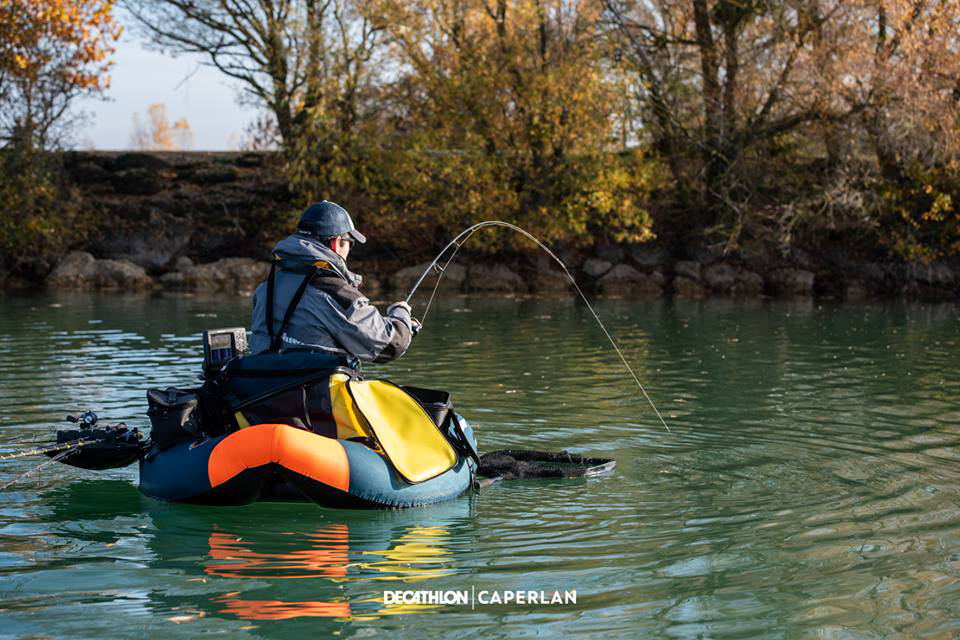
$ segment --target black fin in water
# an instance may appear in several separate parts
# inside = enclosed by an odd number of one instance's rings
[[[528,478],[565,478],[594,476],[609,472],[616,466],[616,460],[596,457],[586,457],[564,451],[554,452],[527,450],[498,450],[481,455],[477,474],[492,481],[477,483],[482,487],[501,480]]]

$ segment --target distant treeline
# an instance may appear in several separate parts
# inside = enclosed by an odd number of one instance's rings
[[[958,152],[960,148],[960,5],[952,0],[442,0],[279,0],[271,3],[183,2],[176,0],[122,0],[139,31],[164,50],[196,53],[235,81],[263,111],[246,136],[252,147],[278,149],[294,204],[329,197],[360,213],[363,226],[401,251],[448,237],[471,222],[494,217],[516,223],[548,241],[569,244],[640,242],[665,234],[693,237],[728,252],[753,242],[786,250],[799,237],[826,233],[855,238],[912,261],[926,262],[960,252]],[[107,0],[15,0],[0,12],[0,109],[6,155],[0,194],[0,249],[6,255],[62,249],[96,221],[96,214],[70,205],[69,188],[32,152],[53,147],[52,127],[37,125],[37,94],[100,90],[108,67],[101,58],[70,58],[70,49],[109,51],[115,27]],[[50,4],[74,6],[84,33],[38,28],[55,17],[36,8]],[[14,37],[30,19],[38,24],[37,38]],[[40,54],[53,48],[60,52],[61,69]]]

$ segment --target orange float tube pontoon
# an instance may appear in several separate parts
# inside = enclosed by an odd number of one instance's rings
[[[334,439],[283,424],[259,424],[225,435],[194,442],[185,442],[161,451],[155,449],[147,453],[140,461],[140,489],[144,494],[161,500],[204,504],[237,505],[263,500],[312,501],[322,506],[348,508],[399,508],[429,504],[456,497],[470,486],[475,469],[473,459],[461,456],[450,469],[433,478],[413,484],[402,477],[384,454],[356,441]],[[476,446],[472,429],[465,419],[455,413],[451,418]]]

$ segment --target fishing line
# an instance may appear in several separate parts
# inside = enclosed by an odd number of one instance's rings
[[[638,386],[666,430],[672,433],[665,421],[627,360],[571,274],[563,262],[555,255],[551,249],[533,235],[518,226],[503,221],[491,220],[478,223],[465,229],[452,240],[441,250],[416,282],[405,299],[408,304],[426,277],[432,270],[436,270],[438,277],[422,316],[421,324],[424,322],[439,286],[440,281],[449,265],[458,251],[475,232],[485,227],[500,226],[513,230],[525,236],[546,252],[562,269],[610,342],[622,362]],[[451,247],[456,247],[442,267],[438,267],[438,262]]]
[[[5,483],[0,486],[0,491],[7,489],[10,486],[52,464],[60,461],[80,451],[78,446],[62,451],[48,460],[30,469]]]
[[[431,294],[420,320],[422,326],[425,321],[437,291],[443,274],[459,250],[473,234],[482,227],[477,227],[470,232],[463,240],[458,243],[453,251],[442,267],[435,264],[430,265],[440,274],[437,279],[431,292]],[[406,299],[408,303],[419,284],[419,280],[411,292]]]

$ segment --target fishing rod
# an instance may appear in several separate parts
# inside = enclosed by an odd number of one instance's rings
[[[31,475],[55,462],[60,462],[79,468],[97,470],[123,467],[142,456],[147,447],[142,434],[137,427],[129,428],[123,423],[98,427],[98,417],[93,411],[85,411],[77,417],[67,416],[68,421],[78,425],[80,429],[66,429],[58,430],[56,443],[0,455],[0,461],[5,461],[46,454],[50,459],[10,480],[0,485],[0,491]]]
[[[1,485],[0,486],[0,492],[23,479],[51,465],[56,462],[60,462],[78,452],[81,445],[73,443],[71,447],[62,450],[48,460],[32,468]],[[46,448],[42,453],[50,453],[50,448]],[[15,456],[9,456],[3,459],[8,459]]]
[[[652,408],[667,432],[672,432],[618,346],[566,266],[553,251],[537,238],[522,228],[507,222],[495,220],[488,220],[473,225],[465,229],[446,245],[437,255],[413,286],[405,300],[409,304],[417,290],[430,272],[434,270],[439,274],[421,318],[421,326],[425,320],[446,270],[459,250],[473,234],[483,228],[496,226],[508,228],[525,236],[546,252],[562,269],[610,342],[622,362]],[[439,261],[450,248],[455,248],[442,267],[439,266]]]
[[[85,440],[81,438],[76,440],[27,450],[4,455],[0,455],[0,461],[29,457],[40,455],[47,455],[61,451],[79,448],[88,445],[97,443],[97,440]]]

